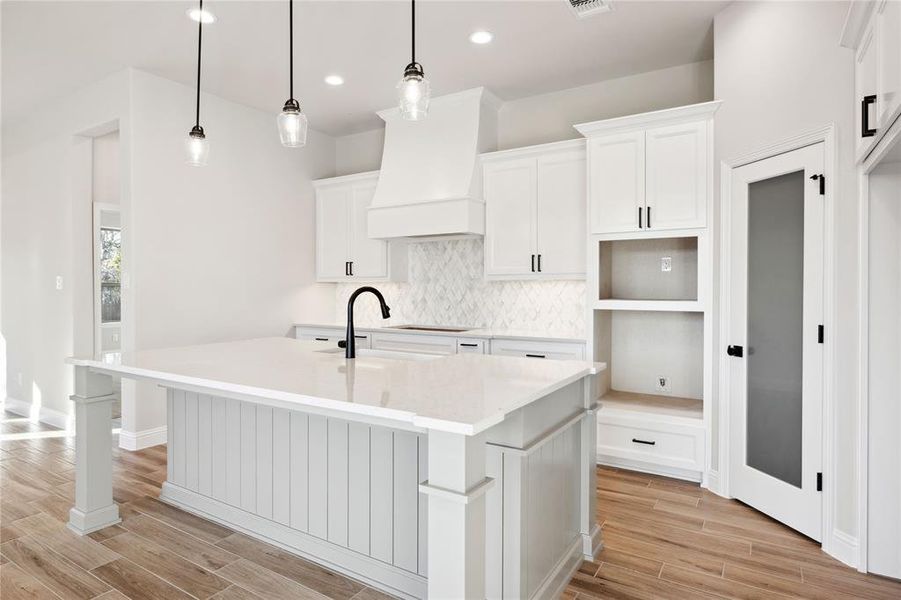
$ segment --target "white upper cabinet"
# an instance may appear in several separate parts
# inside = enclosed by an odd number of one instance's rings
[[[585,277],[585,257],[586,171],[584,141],[578,140],[492,153],[483,155],[483,192],[486,205],[485,260],[485,277],[491,279],[577,279]]]
[[[855,51],[855,109],[856,119],[854,136],[857,161],[864,160],[901,113],[901,3],[895,0],[881,0],[877,2],[852,2],[842,34],[841,44]]]
[[[645,136],[642,131],[589,139],[589,167],[590,179],[591,233],[604,233],[637,231],[644,219],[645,193]]]
[[[646,163],[645,182],[646,205],[645,226],[649,229],[678,229],[704,227],[706,223],[707,183],[708,160],[707,155],[707,122],[692,122],[678,125],[650,129],[645,132]]]
[[[322,282],[355,281],[383,281],[404,278],[406,248],[402,246],[394,247],[386,241],[370,239],[367,233],[367,210],[372,200],[379,174],[375,172],[314,181],[316,193],[316,280]]]
[[[577,129],[588,138],[588,203],[590,234],[622,234],[704,228],[707,223],[707,208],[710,198],[712,183],[711,149],[713,115],[721,102],[715,101],[689,106],[577,125]]]
[[[536,163],[533,157],[486,163],[483,170],[484,197],[486,201],[486,230],[484,243],[486,275],[522,275],[531,273],[533,257],[536,253],[536,212],[538,191]]]

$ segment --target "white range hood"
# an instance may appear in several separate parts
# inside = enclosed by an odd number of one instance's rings
[[[427,118],[421,121],[405,121],[396,108],[377,113],[386,123],[385,141],[379,178],[374,198],[368,212],[368,236],[375,239],[420,238],[484,235],[485,213],[481,190],[479,154],[495,149],[496,140],[496,115],[500,101],[485,88],[477,88],[432,99]]]

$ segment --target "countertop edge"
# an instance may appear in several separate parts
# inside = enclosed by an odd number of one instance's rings
[[[390,327],[355,326],[355,332],[378,333],[392,333],[416,335],[430,335],[462,338],[497,339],[506,339],[574,343],[586,344],[586,339],[582,337],[575,337],[567,335],[561,335],[538,333],[531,334],[526,332],[505,332],[501,330],[493,330],[486,328],[479,328],[460,332],[432,331],[401,329]],[[293,327],[301,327],[331,329],[342,331],[345,329],[345,325],[333,323],[329,324],[317,323],[294,323]]]

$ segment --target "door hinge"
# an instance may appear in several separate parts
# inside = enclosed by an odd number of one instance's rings
[[[810,177],[810,179],[819,182],[819,195],[825,195],[825,187],[826,179],[824,174],[815,174]]]
[[[823,488],[823,476],[822,472],[818,472],[817,474],[816,491],[821,492]]]
[[[823,344],[824,342],[824,325],[820,324],[822,325],[818,325],[818,343]]]

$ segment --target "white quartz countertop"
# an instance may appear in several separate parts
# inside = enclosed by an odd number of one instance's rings
[[[401,329],[396,326],[387,326],[383,327],[355,325],[355,332],[378,332],[408,334],[445,336],[461,338],[506,339],[520,339],[532,341],[541,341],[584,343],[586,338],[538,330],[522,330],[479,328],[474,328],[459,332],[415,329]],[[296,323],[294,327],[319,328],[335,328],[343,331],[346,327],[346,323]],[[430,327],[441,327],[439,326],[426,326]]]
[[[405,360],[366,356],[347,361],[342,353],[324,352],[318,343],[277,337],[108,355],[102,359],[77,357],[67,359],[68,364],[91,367],[98,371],[151,380],[176,387],[185,386],[261,399],[272,405],[318,408],[372,418],[386,419],[420,428],[475,435],[504,420],[506,415],[571,383],[605,369],[606,364],[581,361],[535,360],[524,358],[471,354],[443,356],[428,360]]]

